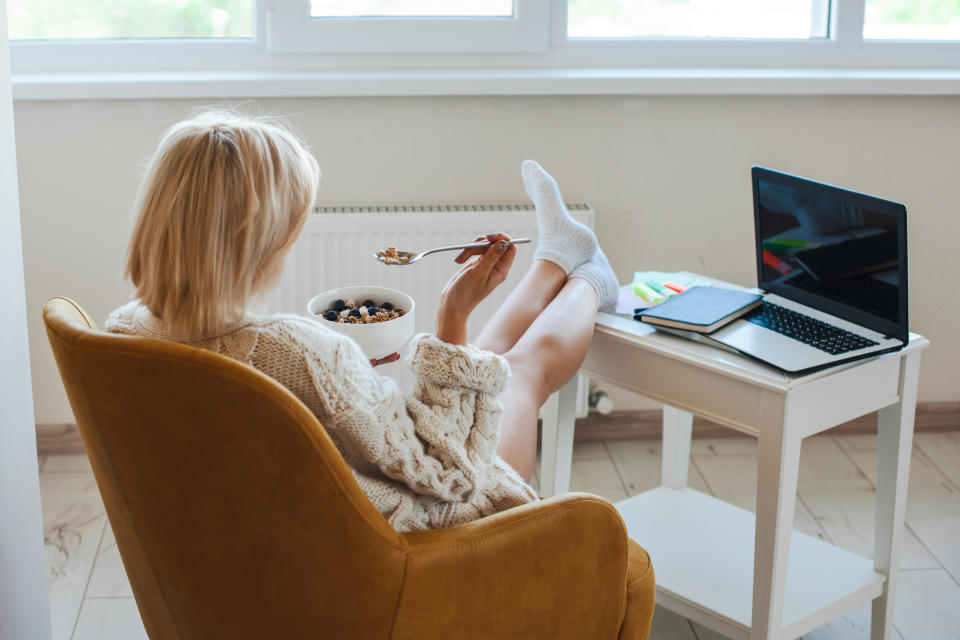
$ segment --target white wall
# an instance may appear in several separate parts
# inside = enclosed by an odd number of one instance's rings
[[[51,632],[49,617],[33,407],[30,401],[31,392],[20,219],[8,45],[6,29],[6,4],[0,2],[0,302],[0,448],[0,640],[48,640]]]
[[[517,201],[524,199],[518,164],[527,156],[540,160],[558,179],[567,199],[591,203],[598,213],[597,232],[621,280],[629,280],[634,269],[694,270],[747,285],[755,284],[750,166],[761,164],[907,203],[909,214],[911,328],[930,337],[934,346],[923,355],[920,401],[960,401],[960,388],[954,373],[960,350],[955,328],[960,317],[960,294],[954,280],[960,273],[957,244],[960,233],[957,191],[960,142],[960,97],[656,96],[650,97],[514,97],[318,99],[260,100],[255,107],[290,117],[313,148],[323,170],[322,200],[326,203]],[[99,322],[131,292],[119,275],[130,225],[129,214],[142,166],[166,126],[187,115],[201,102],[171,101],[20,102],[16,106],[27,284],[37,419],[41,423],[72,421],[40,324],[39,311],[46,297],[63,294],[78,299]],[[621,393],[618,408],[643,405]]]

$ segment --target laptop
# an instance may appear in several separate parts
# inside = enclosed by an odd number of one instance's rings
[[[906,210],[904,205],[761,167],[752,168],[758,287],[764,295],[761,308],[710,334],[709,339],[791,373],[797,374],[898,350],[908,343]]]

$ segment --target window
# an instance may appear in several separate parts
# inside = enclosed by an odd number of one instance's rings
[[[834,78],[832,88],[846,76],[870,88],[877,77],[935,78],[920,91],[960,93],[960,0],[8,0],[12,70],[21,82],[49,88],[33,95],[54,96],[56,82],[99,82],[105,95],[122,96],[125,83],[140,82],[148,96],[150,83],[191,83],[182,96],[390,95],[563,93],[573,82],[593,93],[643,92],[654,81],[682,93],[764,90],[780,93],[793,78]],[[825,85],[817,80],[808,85],[820,92]],[[366,83],[358,94],[350,93],[357,83]],[[128,76],[89,78],[96,73]],[[157,93],[174,98],[177,91]]]
[[[655,0],[569,0],[567,35],[573,38],[624,38],[647,37],[677,38],[822,38],[827,36],[828,16],[826,0]]]
[[[254,0],[189,0],[177,2],[165,0],[8,0],[9,36],[11,40],[66,40],[168,38],[253,38]]]
[[[303,2],[279,2],[270,22],[270,49],[277,52],[350,53],[508,52],[543,51],[548,47],[549,0],[311,0],[309,7]]]
[[[960,70],[960,0],[564,0],[567,10],[561,46],[575,50],[583,57],[601,58],[600,51],[608,54],[605,60],[661,68],[738,68],[762,71],[769,68],[816,70],[862,70],[861,77],[884,70],[901,69]]]
[[[348,17],[414,17],[504,17],[509,18],[513,16],[513,0],[449,0],[439,3],[428,0],[311,0],[310,13],[311,18]]]
[[[867,39],[902,40],[922,41],[927,40],[945,40],[960,41],[960,0],[866,0],[863,36]]]

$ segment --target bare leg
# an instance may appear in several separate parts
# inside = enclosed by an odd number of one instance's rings
[[[560,291],[567,279],[566,275],[562,268],[549,260],[536,259],[521,281],[510,294],[505,302],[486,324],[474,342],[476,347],[500,354],[504,354],[513,347],[528,328]]]
[[[503,354],[510,364],[512,373],[509,385],[499,396],[503,409],[500,441],[496,452],[528,481],[532,475],[535,463],[537,436],[537,421],[540,408],[549,396],[563,385],[577,372],[585,357],[590,344],[595,322],[597,305],[597,293],[589,283],[579,277],[572,277],[564,284],[559,292],[536,317],[511,348]]]

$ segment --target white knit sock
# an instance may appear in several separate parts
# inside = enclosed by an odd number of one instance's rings
[[[570,277],[580,277],[593,286],[597,293],[599,307],[615,304],[619,293],[619,283],[603,251],[598,247],[590,260],[579,266],[571,273]]]
[[[526,193],[535,206],[539,232],[538,247],[533,257],[548,260],[560,266],[568,276],[577,266],[589,261],[598,247],[596,238],[591,230],[571,217],[564,204],[556,182],[538,163],[532,160],[527,160],[522,163],[522,173]]]

